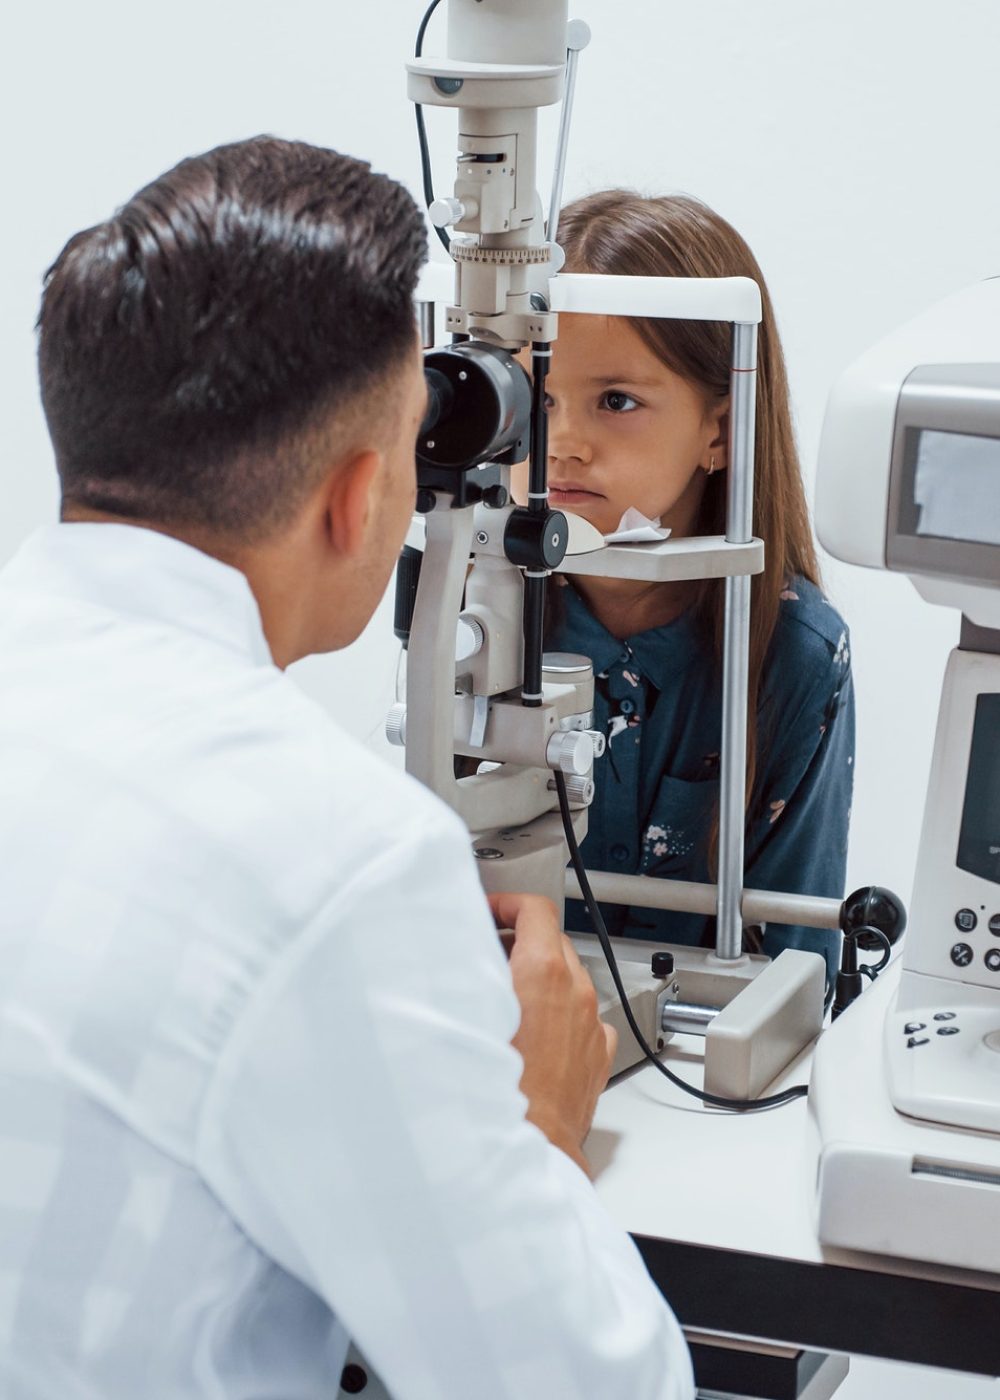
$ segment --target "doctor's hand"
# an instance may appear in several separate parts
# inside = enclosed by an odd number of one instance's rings
[[[534,895],[502,893],[488,896],[498,927],[514,930],[509,955],[511,974],[521,1010],[521,1025],[512,1043],[525,1061],[520,1086],[528,1101],[527,1118],[589,1174],[581,1144],[589,1131],[598,1097],[608,1081],[617,1043],[616,1032],[598,1019],[596,992],[569,939],[560,930],[555,907],[550,900]]]

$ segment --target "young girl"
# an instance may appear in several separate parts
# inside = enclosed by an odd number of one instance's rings
[[[688,197],[643,198],[617,189],[579,200],[563,211],[558,232],[570,272],[691,277],[749,276],[762,288],[763,319],[759,330],[754,532],[765,541],[765,570],[752,582],[745,887],[842,897],[855,740],[847,628],[821,590],[791,422],[785,366],[769,298],[753,254],[733,228],[705,205]],[[596,676],[595,724],[610,740],[595,773],[596,792],[583,853],[587,868],[699,881],[713,880],[717,867],[723,582],[656,583],[582,578],[553,582],[546,649],[590,655]],[[730,326],[716,323],[562,315],[548,386],[550,504],[584,516],[604,534],[614,531],[628,506],[661,521],[676,536],[725,533]],[[605,913],[611,933],[685,944],[714,945],[715,920],[649,909],[607,907]],[[796,946],[822,953],[835,973],[838,938],[833,932],[772,924],[764,930],[763,952]],[[590,927],[581,903],[567,908],[569,927]]]

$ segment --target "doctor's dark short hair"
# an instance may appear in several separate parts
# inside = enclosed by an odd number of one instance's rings
[[[413,291],[427,249],[423,218],[406,190],[362,161],[302,143],[261,136],[185,160],[133,196],[112,218],[71,238],[46,276],[38,325],[41,392],[65,504],[168,525],[195,526],[246,542],[268,536],[290,519],[362,422],[391,423],[392,371],[414,347]]]

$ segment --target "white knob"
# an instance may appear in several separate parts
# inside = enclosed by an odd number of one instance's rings
[[[442,228],[460,222],[466,215],[466,207],[462,201],[452,196],[436,198],[430,206],[428,211],[431,222],[435,227]]]
[[[589,45],[592,35],[589,25],[581,19],[570,19],[567,28],[567,48],[572,51],[581,51]]]
[[[588,807],[593,801],[595,793],[595,787],[594,780],[590,777],[578,775],[568,775],[565,780],[568,801],[572,807]],[[556,787],[556,779],[550,779],[548,783],[548,789],[554,791]]]
[[[468,660],[478,654],[482,648],[485,640],[485,631],[479,620],[474,617],[459,616],[456,631],[456,661],[460,662]]]
[[[591,772],[594,760],[594,746],[592,734],[586,731],[561,731],[552,735],[548,742],[546,750],[546,761],[551,768],[558,768],[565,774],[583,776]]]
[[[398,703],[392,706],[386,715],[385,730],[387,741],[395,746],[405,747],[406,737],[406,704]]]
[[[606,749],[606,738],[604,734],[599,731],[591,730],[589,732],[594,743],[594,754],[595,758],[600,758],[604,753]]]

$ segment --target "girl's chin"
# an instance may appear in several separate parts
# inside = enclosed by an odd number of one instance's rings
[[[607,501],[602,498],[590,497],[581,501],[561,500],[550,496],[550,508],[578,516],[586,520],[603,534],[611,533],[617,526],[620,515],[609,524],[610,515]]]

